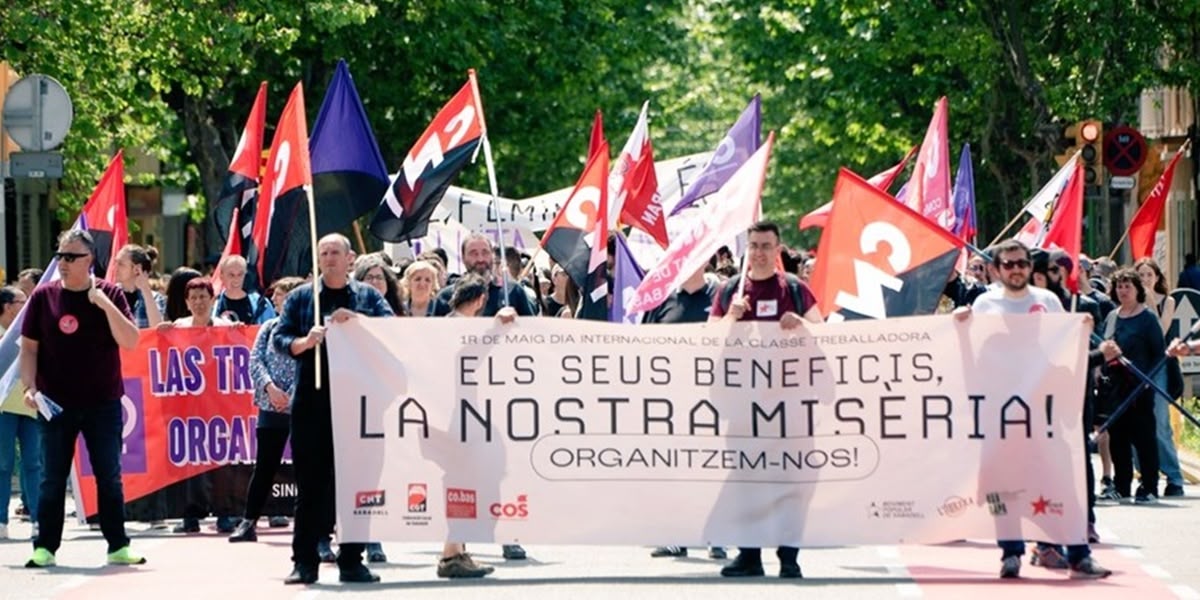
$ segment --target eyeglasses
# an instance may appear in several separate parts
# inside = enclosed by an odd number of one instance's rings
[[[365,276],[364,277],[364,282],[385,281],[386,279],[384,275],[380,274],[370,274]]]
[[[80,253],[57,251],[54,255],[57,259],[67,263],[72,263],[79,259],[92,256],[90,253]]]
[[[1051,266],[1047,269],[1049,273],[1057,273],[1060,271],[1060,267],[1056,266]]]
[[[1003,260],[999,263],[1001,268],[1005,270],[1010,270],[1017,268],[1026,269],[1031,267],[1031,262],[1027,259],[1018,259],[1016,260]]]
[[[976,265],[971,265],[967,268],[971,271],[983,271],[984,269],[983,265],[975,264]]]

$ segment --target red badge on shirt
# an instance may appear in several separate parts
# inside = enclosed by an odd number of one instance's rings
[[[61,317],[58,324],[61,332],[68,335],[75,333],[79,327],[78,320],[72,315],[68,314]]]
[[[1039,303],[1036,303],[1029,308],[1029,313],[1044,313],[1048,312],[1048,308],[1043,304]]]

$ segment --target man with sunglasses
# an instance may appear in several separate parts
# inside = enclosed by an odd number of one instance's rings
[[[963,307],[954,313],[959,320],[965,320],[974,312],[989,314],[1059,313],[1065,312],[1058,296],[1049,290],[1029,285],[1034,266],[1030,250],[1018,240],[1007,240],[992,248],[992,262],[999,274],[1000,288],[990,290],[978,297],[970,307]],[[1091,559],[1089,544],[1067,546],[1066,557],[1062,556],[1061,547],[1039,542],[1034,554],[1036,564],[1049,568],[1069,569],[1069,577],[1079,579],[1095,579],[1107,577],[1112,572]],[[1025,552],[1025,542],[1021,540],[1000,540],[998,544],[1002,550],[1001,578],[1019,578],[1021,559]],[[1106,342],[1089,356],[1089,362],[1115,358],[1121,352],[1114,343]]]
[[[71,230],[61,234],[56,255],[61,280],[40,284],[28,299],[22,331],[20,358],[20,376],[26,405],[32,408],[52,402],[62,408],[45,423],[43,434],[44,469],[38,508],[40,531],[33,541],[34,553],[25,566],[32,568],[55,566],[55,555],[62,542],[66,482],[71,470],[77,439],[81,433],[87,446],[98,493],[100,526],[108,545],[107,563],[119,565],[143,564],[146,559],[131,550],[125,530],[124,498],[121,477],[123,379],[121,373],[120,349],[134,349],[139,335],[121,288],[92,276],[95,242],[87,231]]]

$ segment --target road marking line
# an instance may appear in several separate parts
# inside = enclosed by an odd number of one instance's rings
[[[1124,557],[1132,559],[1140,559],[1144,558],[1144,553],[1140,549],[1131,547],[1123,547],[1117,549],[1117,553]]]
[[[1113,530],[1103,527],[1096,527],[1097,531],[1103,543],[1107,543],[1120,540],[1121,539]]]
[[[886,559],[899,559],[899,551],[897,547],[893,546],[880,546],[876,548],[879,556]]]
[[[911,598],[918,598],[923,596],[923,592],[917,584],[913,583],[908,583],[904,584],[896,584],[897,591],[900,597]]]
[[[1161,579],[1171,579],[1172,577],[1166,570],[1159,566],[1150,564],[1144,564],[1141,569],[1153,577]]]
[[[1187,585],[1174,585],[1168,587],[1176,596],[1182,600],[1200,600],[1200,592],[1199,592]]]
[[[321,594],[321,590],[307,590],[297,594],[294,598],[294,600],[311,600],[317,598]]]

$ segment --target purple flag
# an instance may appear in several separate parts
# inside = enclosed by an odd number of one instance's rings
[[[670,214],[675,215],[701,198],[715,192],[723,186],[732,176],[757,150],[761,144],[761,96],[756,94],[738,119],[718,145],[711,159],[693,181]]]
[[[339,231],[350,226],[355,219],[378,205],[388,186],[389,178],[384,162],[351,75],[344,60],[339,60],[323,102],[314,123],[309,144],[316,210],[318,235]]]
[[[972,242],[976,233],[975,196],[972,161],[969,144],[964,144],[960,157],[953,193],[953,201],[955,221],[951,231],[958,238],[968,242]]]
[[[623,235],[618,233],[614,238],[615,242],[612,304],[609,310],[609,321],[631,324],[636,324],[640,319],[638,314],[627,314],[625,307],[634,298],[637,289],[644,277],[645,272],[637,263],[630,252]]]

